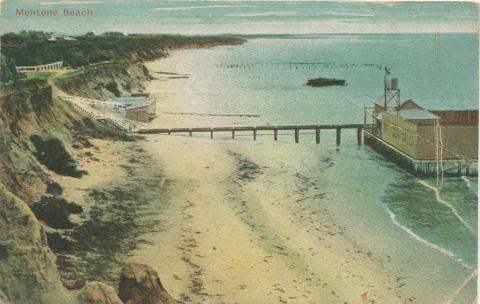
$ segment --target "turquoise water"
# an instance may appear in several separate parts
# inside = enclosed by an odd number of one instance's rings
[[[454,109],[477,108],[478,76],[477,38],[472,34],[431,34],[401,35],[328,35],[320,36],[316,39],[252,39],[245,46],[224,48],[213,57],[195,63],[204,71],[214,69],[212,75],[203,75],[196,80],[199,88],[214,82],[215,86],[197,98],[203,102],[213,103],[218,112],[235,112],[239,101],[242,105],[242,110],[259,114],[267,120],[271,118],[278,121],[281,114],[281,120],[287,123],[303,122],[308,123],[363,122],[363,105],[371,106],[383,93],[383,65],[391,68],[393,76],[399,78],[402,100],[411,99],[429,109]],[[312,88],[304,85],[308,79],[322,76],[345,79],[349,85],[345,87]]]
[[[210,113],[239,114],[258,114],[257,125],[352,123],[363,122],[363,106],[372,104],[383,93],[383,66],[388,65],[400,82],[402,100],[411,99],[428,109],[477,109],[478,92],[477,41],[473,34],[403,34],[398,35],[328,35],[305,39],[253,39],[241,46],[217,48],[213,50],[197,50],[195,55],[180,64],[182,70],[191,72],[190,93],[193,105],[197,105],[199,110],[208,109]],[[301,141],[314,154],[330,155],[334,170],[326,176],[319,176],[319,183],[338,184],[329,190],[334,191],[338,187],[347,189],[343,196],[345,201],[357,201],[367,211],[368,205],[377,204],[385,208],[385,219],[391,214],[396,218],[390,224],[408,229],[427,246],[441,250],[467,268],[476,268],[477,245],[477,178],[446,178],[443,185],[436,185],[434,180],[423,180],[412,177],[367,148],[357,149],[353,132],[344,131],[340,151],[335,150],[334,132],[322,132],[322,147],[315,146],[313,134],[301,134]],[[321,76],[345,79],[349,84],[345,87],[312,88],[304,85],[307,79]],[[366,194],[358,195],[349,184],[362,181],[361,187]],[[289,135],[281,141],[293,141],[293,137]],[[404,238],[412,238],[406,232]],[[263,140],[272,140],[270,135]],[[366,222],[374,220],[361,218]]]

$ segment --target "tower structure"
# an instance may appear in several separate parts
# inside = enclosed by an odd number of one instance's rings
[[[398,108],[399,105],[400,107],[400,90],[398,86],[398,79],[396,78],[391,78],[390,75],[390,69],[387,67],[385,67],[384,86],[384,111],[387,111],[387,105],[391,103],[389,102],[394,102]]]

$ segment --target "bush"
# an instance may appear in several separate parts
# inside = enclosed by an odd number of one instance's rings
[[[60,195],[63,193],[63,189],[60,184],[59,184],[55,182],[51,182],[47,185],[46,192],[47,193],[53,195]]]
[[[57,252],[65,252],[72,249],[73,248],[72,243],[57,232],[52,232],[54,233],[47,233],[47,238],[49,247],[54,251]]]
[[[68,202],[62,198],[50,197],[42,197],[40,201],[34,204],[31,208],[37,218],[38,219],[45,222],[48,225],[53,228],[62,229],[68,229],[73,227],[73,225],[68,218],[70,214],[79,214],[83,212],[82,207],[77,204]]]
[[[119,97],[121,96],[121,92],[119,91],[117,83],[113,81],[112,81],[105,86],[105,87],[117,97]]]
[[[76,162],[66,150],[62,142],[57,138],[49,138],[45,140],[39,135],[32,135],[30,138],[36,149],[35,155],[38,160],[49,169],[60,175],[66,175],[76,177],[80,177],[87,172],[84,171],[78,171]]]
[[[96,127],[95,122],[89,117],[87,116],[82,119],[82,120],[85,126],[86,126],[90,129],[95,129]]]
[[[0,54],[0,82],[6,83],[13,82],[26,77],[24,75],[16,72],[15,62],[16,61],[11,58],[6,57],[2,54]]]

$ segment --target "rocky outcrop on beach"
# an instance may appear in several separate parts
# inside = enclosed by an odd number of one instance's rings
[[[157,272],[154,269],[147,265],[135,263],[130,263],[123,268],[121,274],[119,286],[119,296],[125,304],[175,304],[182,303],[173,299],[163,287]]]
[[[336,79],[324,78],[318,77],[320,78],[313,79],[309,79],[306,84],[313,87],[336,86],[344,86],[346,85],[346,81],[341,79]]]
[[[78,297],[80,304],[123,304],[113,288],[105,283],[97,282],[89,282],[82,290]]]
[[[48,246],[45,230],[37,220],[27,204],[7,190],[0,183],[0,230],[2,234],[0,238],[0,303],[5,304],[11,303],[20,304],[34,303],[39,304],[142,304],[170,304],[179,303],[172,298],[163,287],[157,272],[147,265],[132,263],[125,266],[121,275],[119,287],[119,296],[112,287],[104,283],[93,281],[89,282],[80,291],[68,291],[62,284],[56,264],[56,258]]]

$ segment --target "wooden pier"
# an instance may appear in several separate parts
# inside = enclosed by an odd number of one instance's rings
[[[365,124],[336,124],[332,125],[296,125],[274,126],[250,126],[228,127],[196,128],[170,128],[148,129],[142,129],[138,130],[138,133],[143,134],[167,134],[169,135],[175,133],[188,133],[190,137],[195,133],[209,133],[212,140],[214,137],[214,133],[221,132],[231,132],[232,139],[235,139],[236,132],[252,132],[253,140],[257,140],[257,131],[272,131],[274,140],[277,142],[279,131],[294,131],[294,137],[295,143],[299,143],[300,137],[300,131],[304,130],[315,131],[315,140],[318,145],[320,142],[320,130],[336,130],[336,144],[340,146],[341,140],[341,133],[342,129],[357,129],[357,142],[360,146],[362,143],[362,132]]]

